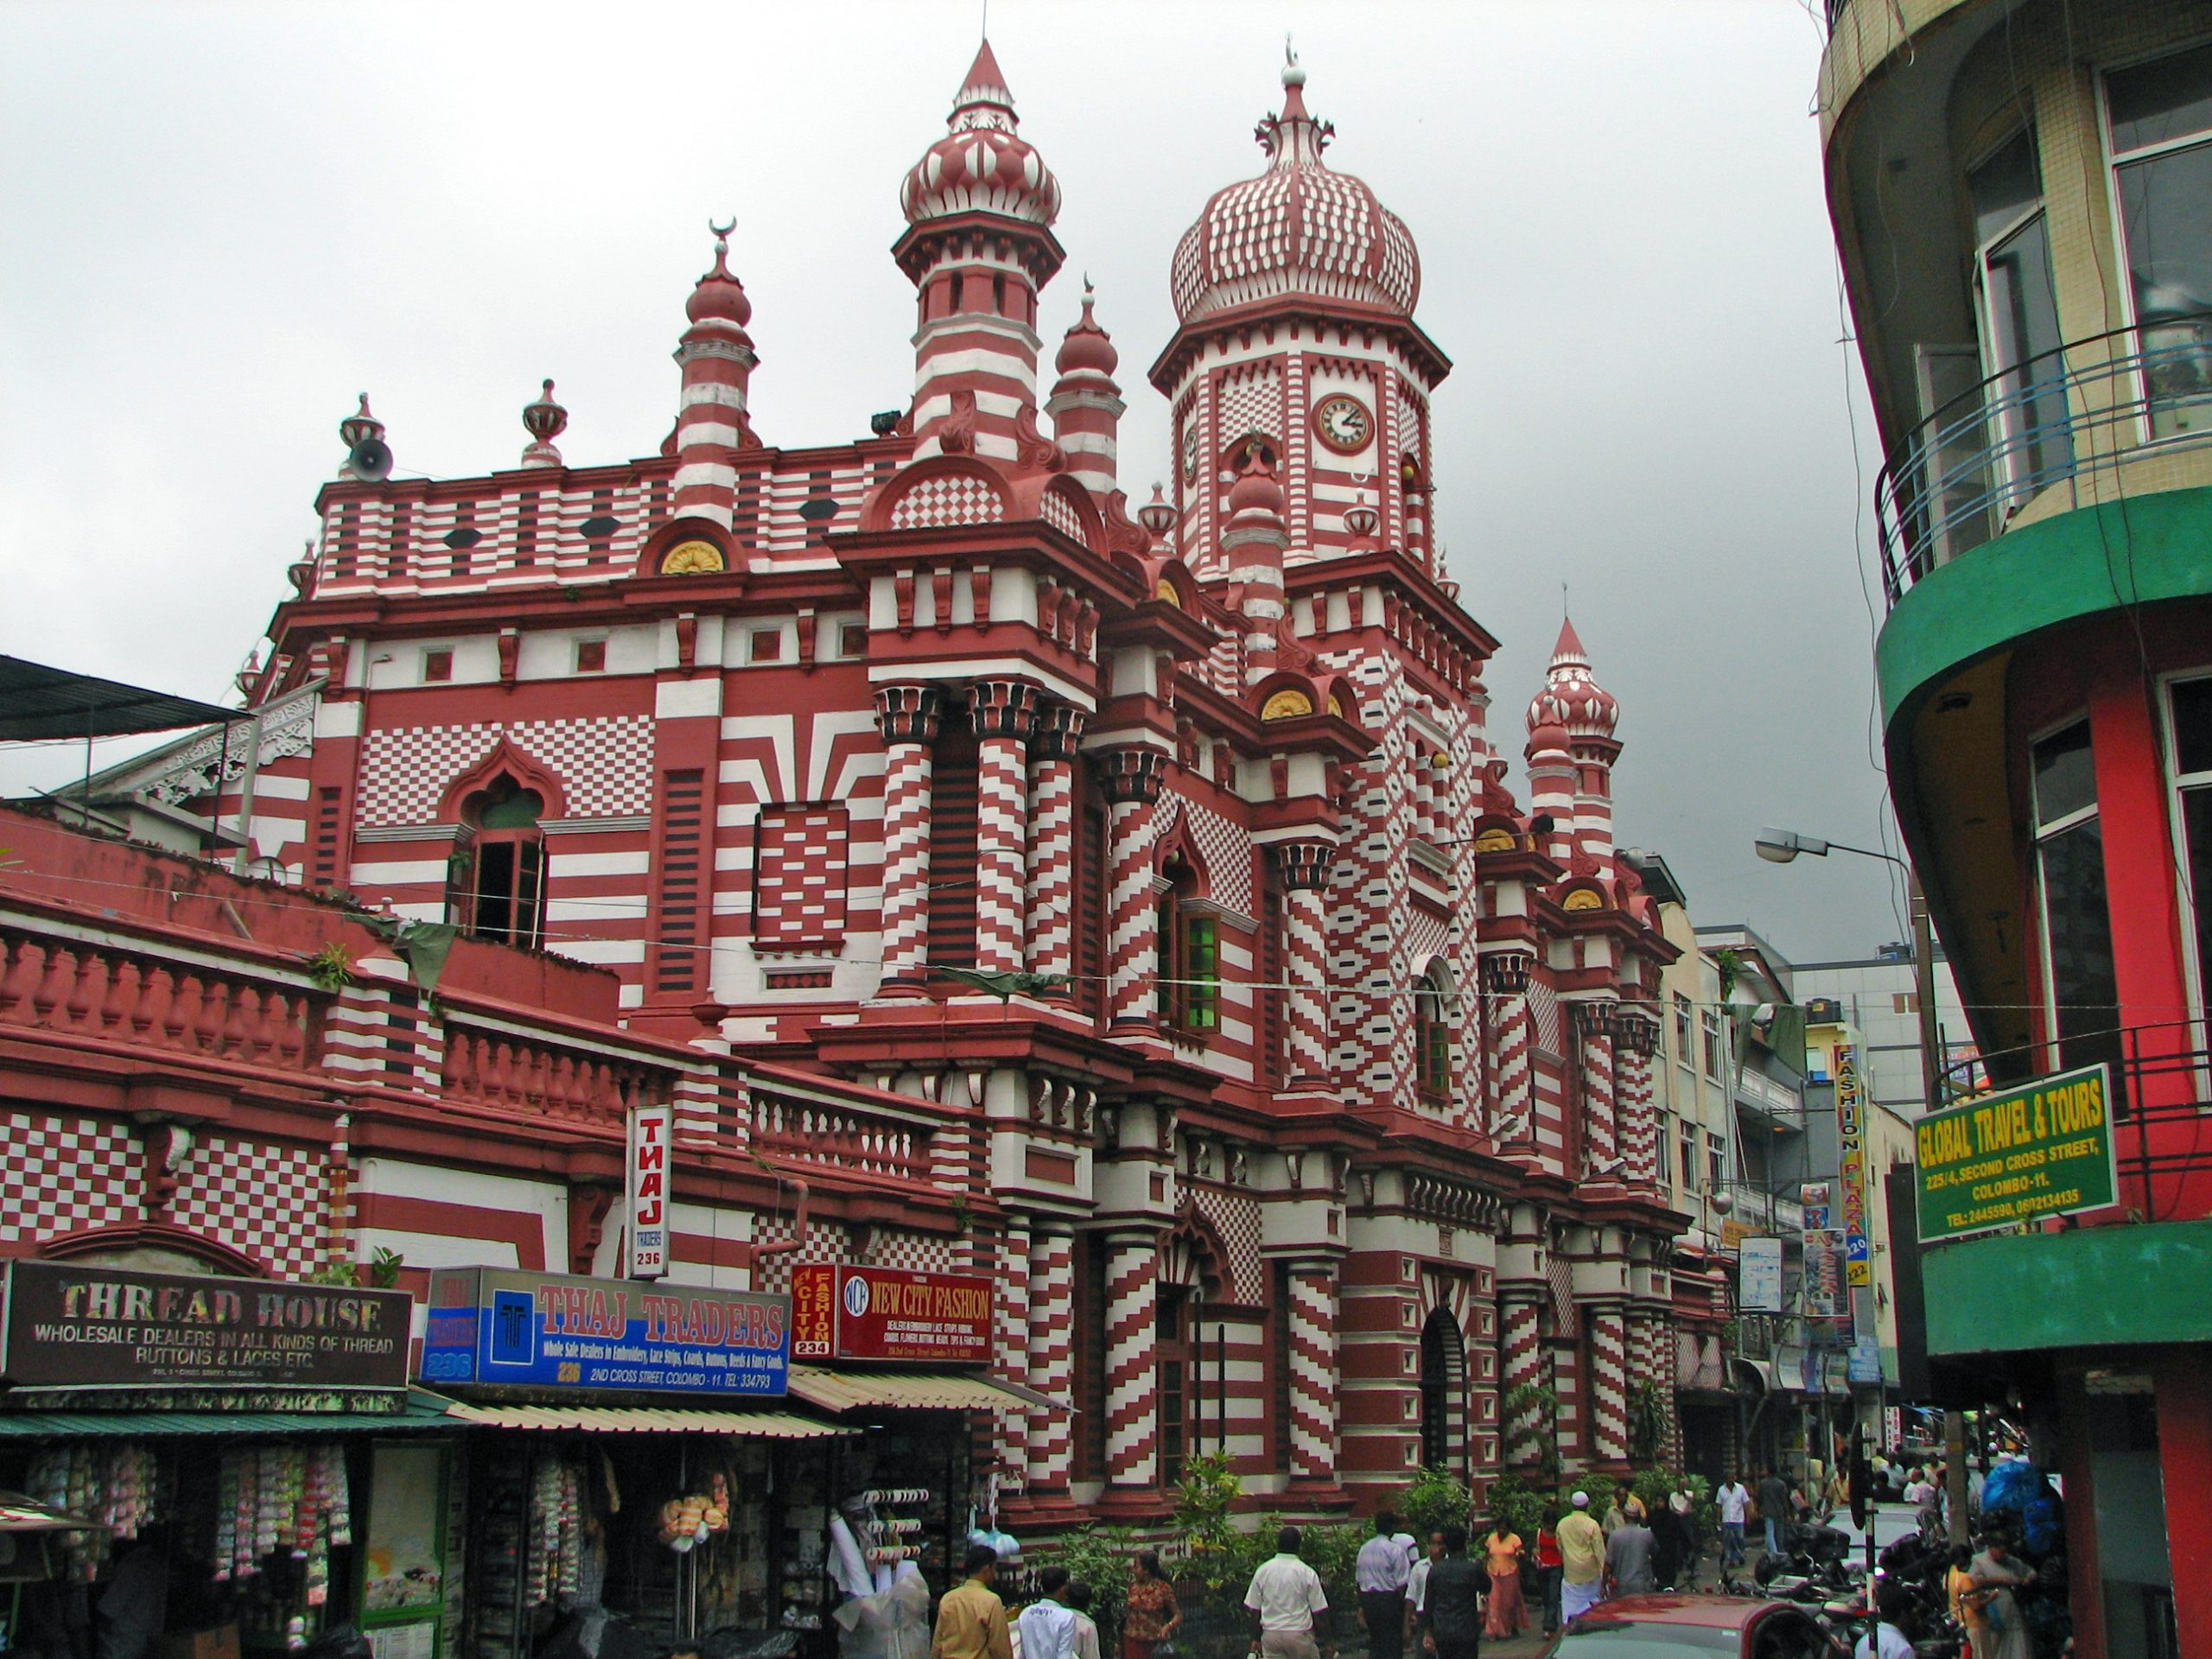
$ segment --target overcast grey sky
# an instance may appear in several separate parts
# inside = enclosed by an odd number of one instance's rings
[[[772,444],[850,438],[911,391],[911,290],[889,258],[899,175],[936,135],[976,42],[980,2],[701,5],[78,3],[0,7],[0,651],[214,698],[260,634],[341,454],[334,424],[367,388],[404,472],[461,476],[514,465],[525,438],[518,412],[549,374],[573,418],[560,446],[573,464],[652,454],[673,420],[683,300],[711,254],[704,221],[734,213],[733,263],[754,301],[753,422]],[[1853,549],[1878,457],[1842,333],[1810,101],[1821,37],[1799,0],[1467,0],[1451,4],[994,0],[989,30],[1030,137],[1063,181],[1068,268],[1045,295],[1046,351],[1073,317],[1084,270],[1123,357],[1122,480],[1140,500],[1166,471],[1165,409],[1141,377],[1170,334],[1169,252],[1212,190],[1260,167],[1252,124],[1277,103],[1283,33],[1294,32],[1313,111],[1338,125],[1332,163],[1365,177],[1413,228],[1424,266],[1419,320],[1458,365],[1436,402],[1439,524],[1465,603],[1504,644],[1488,675],[1497,741],[1516,761],[1567,586],[1599,679],[1622,700],[1621,838],[1664,851],[1703,922],[1748,920],[1797,957],[1864,954],[1901,931],[1884,867],[1858,859],[1763,866],[1750,844],[1763,822],[1879,845],[1883,784],[1869,760],[1870,625]],[[27,763],[48,785],[72,765],[50,753]]]

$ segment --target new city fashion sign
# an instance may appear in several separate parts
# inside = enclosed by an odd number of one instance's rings
[[[785,1393],[791,1298],[477,1267],[432,1274],[421,1372],[425,1382],[595,1390],[764,1396]]]
[[[136,1270],[51,1262],[17,1261],[7,1266],[5,1320],[0,1324],[0,1375],[17,1388],[404,1390],[407,1382],[411,1299],[407,1293]]]
[[[993,1357],[991,1281],[982,1277],[891,1270],[861,1266],[818,1264],[797,1266],[793,1272],[793,1357],[988,1363]]]
[[[2108,1067],[2100,1065],[1991,1095],[1923,1117],[1916,1129],[1918,1225],[1923,1244],[2050,1217],[2110,1207],[2118,1191]]]
[[[639,1280],[664,1278],[669,1272],[671,1250],[670,1207],[671,1143],[673,1124],[673,1107],[664,1104],[634,1108],[628,1115],[626,1161],[626,1215],[627,1218],[626,1276]]]

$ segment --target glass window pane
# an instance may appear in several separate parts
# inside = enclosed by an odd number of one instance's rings
[[[2036,820],[2038,825],[2049,824],[2082,809],[2095,804],[2096,794],[2092,747],[2088,723],[2085,719],[2035,745],[2032,751],[2033,779]]]
[[[1969,173],[1967,183],[1975,219],[1975,239],[1978,244],[1987,242],[2041,200],[2042,193],[2033,128],[2022,130]]]
[[[2212,325],[2203,315],[2212,309],[2212,143],[2130,162],[2115,169],[2153,434],[2159,438],[2212,427]]]
[[[2198,959],[2200,998],[2212,993],[2212,788],[2185,791],[2183,797],[2183,823],[2196,945]]]
[[[2008,482],[2024,492],[2069,469],[2071,453],[2060,328],[2052,281],[2047,219],[2040,214],[1984,256],[1985,307],[1989,369],[2005,377],[1994,390],[1999,459]]]
[[[2212,46],[2205,46],[2112,73],[2107,80],[2114,151],[2120,153],[2212,129]]]
[[[2068,1069],[2107,1060],[2117,1068],[2121,1055],[2116,1030],[2120,1022],[2099,823],[2094,817],[2042,842],[2040,849],[2048,955],[2055,1026],[2059,1039],[2061,1065]]]
[[[2177,772],[2183,775],[2212,771],[2212,677],[2175,683],[2171,688]]]

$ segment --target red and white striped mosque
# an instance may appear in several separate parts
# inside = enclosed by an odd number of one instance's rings
[[[899,188],[895,259],[917,293],[913,399],[860,442],[785,442],[726,232],[683,306],[672,433],[640,459],[572,462],[549,381],[514,469],[443,480],[391,478],[368,400],[342,425],[349,465],[316,498],[321,528],[244,681],[258,750],[208,734],[157,751],[100,780],[147,810],[241,817],[256,867],[300,916],[346,916],[318,891],[467,933],[433,1001],[372,950],[305,1045],[251,1024],[326,995],[226,930],[211,871],[195,997],[232,975],[231,1021],[197,1051],[259,1077],[253,1109],[204,1122],[180,1175],[168,1129],[142,1162],[127,1090],[11,1125],[2,1252],[126,1221],[289,1273],[324,1249],[619,1275],[623,1107],[650,1093],[677,1108],[674,1277],[736,1288],[783,1289],[796,1262],[842,1261],[993,1276],[1001,1374],[1055,1403],[997,1415],[985,1453],[1012,1517],[1163,1517],[1185,1458],[1225,1451],[1259,1503],[1297,1514],[1371,1504],[1425,1464],[1483,1479],[1555,1443],[1570,1471],[1624,1468],[1644,1402],[1672,1416],[1678,1357],[1724,1317],[1718,1282],[1676,1267],[1652,1082],[1659,969],[1674,954],[1611,829],[1618,711],[1570,623],[1528,709],[1522,796],[1489,725],[1491,637],[1464,607],[1434,532],[1431,397],[1452,365],[1415,318],[1421,271],[1413,232],[1332,155],[1294,63],[1257,134],[1264,166],[1207,199],[1167,272],[1179,324],[1146,377],[1173,410],[1173,488],[1131,511],[1119,480],[1123,364],[1090,292],[1045,366],[1039,296],[1062,268],[1063,196],[986,44]],[[167,971],[96,969],[111,921],[9,956],[22,995],[0,995],[0,1028],[108,1017],[194,1047],[183,1014],[130,1012]],[[346,1205],[323,1211],[317,1170],[342,1161]]]

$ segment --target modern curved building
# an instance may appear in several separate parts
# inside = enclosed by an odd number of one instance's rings
[[[2212,949],[2212,5],[2181,0],[1834,0],[1818,92],[1827,192],[1884,452],[1875,498],[1886,603],[1877,664],[1892,794],[1993,1081],[2001,1085],[2101,1062],[2113,1068],[2120,1202],[2113,1209],[1943,1246],[1926,1257],[1929,1349],[2028,1411],[2064,1469],[2077,1652],[2212,1653],[2212,1592],[2202,1556],[2212,1535],[2212,1371],[2204,1363],[2212,1332],[2212,1160],[2204,1013]]]

